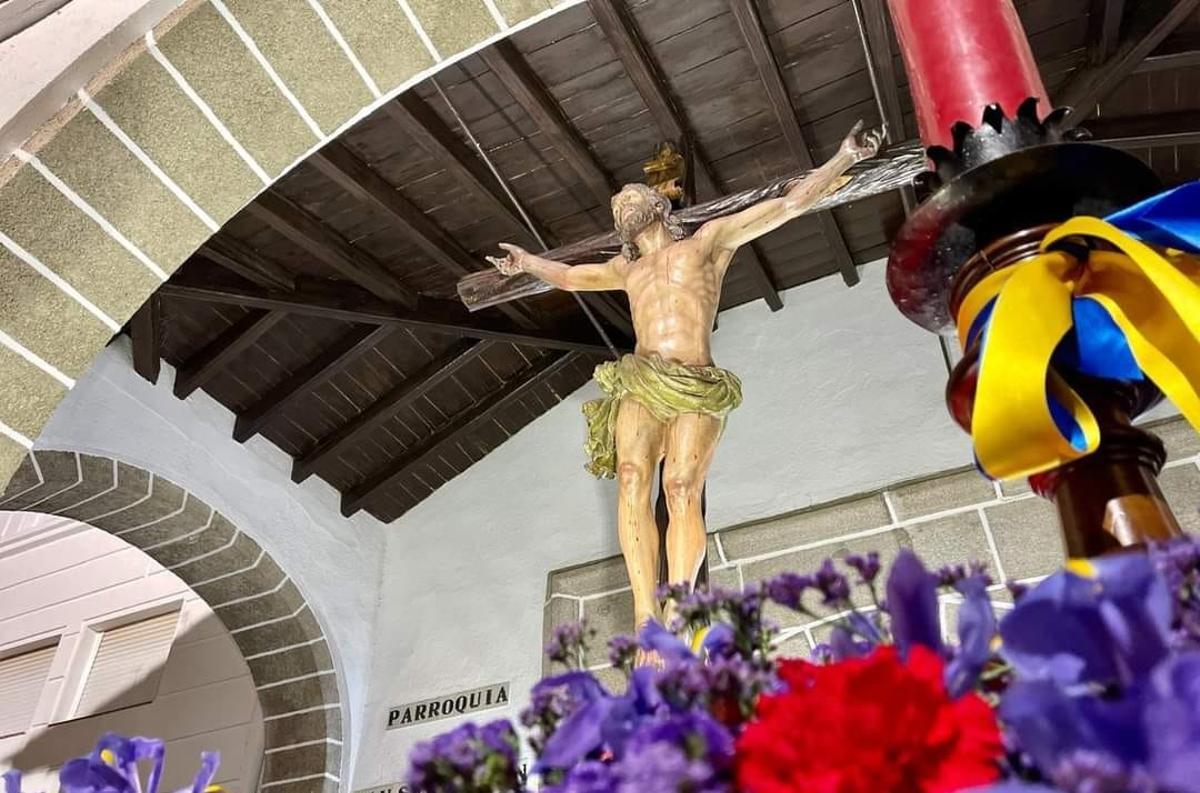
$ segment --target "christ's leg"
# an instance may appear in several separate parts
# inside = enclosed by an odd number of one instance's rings
[[[634,599],[635,627],[640,627],[647,619],[658,618],[656,594],[658,563],[658,535],[652,506],[651,489],[655,470],[663,455],[664,426],[648,410],[636,401],[626,399],[620,406],[616,427],[617,471],[619,489],[618,516],[619,541],[626,564]]]
[[[704,558],[707,540],[701,503],[705,480],[722,430],[722,420],[706,414],[690,413],[681,415],[672,422],[667,431],[663,483],[669,514],[669,521],[666,541],[669,582],[693,585]]]

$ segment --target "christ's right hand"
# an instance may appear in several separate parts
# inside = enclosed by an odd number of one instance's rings
[[[506,251],[506,255],[502,257],[486,257],[488,261],[496,267],[500,273],[506,276],[513,276],[525,271],[525,261],[530,254],[519,246],[506,243],[499,243],[499,247]]]

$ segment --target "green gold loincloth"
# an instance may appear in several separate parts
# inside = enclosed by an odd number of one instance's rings
[[[693,366],[666,361],[657,356],[642,356],[627,354],[618,360],[601,364],[595,369],[594,378],[606,396],[582,405],[589,429],[585,447],[590,460],[586,467],[596,477],[613,478],[617,467],[615,433],[619,407],[623,399],[632,397],[661,421],[668,421],[684,413],[702,413],[720,418],[723,422],[728,413],[740,405],[742,400],[741,382],[733,373],[715,366]]]

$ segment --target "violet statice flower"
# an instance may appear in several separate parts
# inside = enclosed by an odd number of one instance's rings
[[[764,591],[767,598],[774,603],[804,614],[812,614],[803,603],[803,596],[808,590],[816,588],[815,579],[810,575],[802,575],[788,572],[779,575],[765,582]]]
[[[410,754],[410,768],[408,780],[411,787],[424,793],[508,793],[521,790],[517,758],[518,741],[514,728],[506,721],[496,721],[481,728],[473,723],[466,723],[427,742],[417,745]]]
[[[631,671],[635,660],[637,649],[637,642],[631,637],[624,635],[619,635],[610,639],[608,643],[608,656],[612,666],[627,673]]]
[[[1174,602],[1170,644],[1177,649],[1200,649],[1200,542],[1193,538],[1188,537],[1161,544],[1153,545],[1150,550],[1151,558],[1158,572],[1164,579]]]
[[[625,752],[614,767],[618,793],[642,793],[649,791],[668,793],[725,793],[732,790],[731,778],[734,753],[734,740],[728,730],[704,712],[692,710],[668,715],[645,721],[629,738]]]
[[[588,639],[595,633],[588,630],[584,621],[577,621],[556,626],[553,630],[551,639],[544,647],[544,653],[553,662],[559,663],[571,668],[578,668],[587,646]]]
[[[593,760],[579,763],[570,769],[559,783],[542,788],[542,793],[617,793],[617,780],[614,775],[613,766],[609,763]]]
[[[848,554],[844,560],[845,564],[855,570],[860,575],[860,583],[870,585],[875,581],[881,569],[880,554],[872,550],[864,556],[856,554]]]
[[[815,587],[822,593],[824,605],[835,605],[848,603],[850,594],[850,586],[846,576],[837,570],[832,559],[825,559],[814,576]]]
[[[533,750],[540,754],[561,723],[585,704],[607,695],[599,681],[588,671],[570,671],[563,674],[545,678],[534,686],[531,692],[530,703],[520,714],[520,722],[529,730],[528,739]]]

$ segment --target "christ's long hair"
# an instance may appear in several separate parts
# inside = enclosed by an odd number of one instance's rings
[[[671,205],[668,198],[644,184],[635,183],[624,185],[618,196],[629,191],[634,192],[651,204],[653,210],[664,225],[672,239],[677,241],[686,238],[688,234],[684,226],[671,215]],[[617,224],[616,229],[622,242],[621,252],[625,259],[630,262],[638,260],[641,254],[632,236]]]

